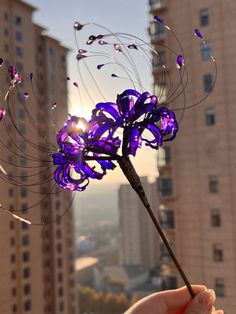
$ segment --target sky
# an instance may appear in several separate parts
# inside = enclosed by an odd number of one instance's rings
[[[93,22],[103,25],[111,29],[115,32],[126,32],[137,36],[149,42],[147,29],[149,24],[148,5],[148,0],[121,0],[117,1],[111,0],[61,0],[32,0],[27,2],[37,7],[38,11],[34,15],[34,21],[48,29],[47,34],[58,39],[64,45],[71,49],[68,60],[69,75],[72,81],[76,81],[78,73],[77,72],[75,56],[76,56],[76,47],[73,28],[74,21],[78,21],[82,24]],[[149,176],[151,180],[156,176],[156,153],[152,149],[139,151],[134,161],[135,166],[139,174]],[[120,170],[116,169],[115,171],[109,173],[102,181],[103,184],[120,183],[127,182]],[[72,88],[70,88],[70,101],[75,109],[78,102],[78,96]],[[144,74],[145,79],[144,85],[152,93],[152,80],[151,75]],[[108,88],[115,89],[114,85],[112,82]],[[79,39],[81,39],[79,33]],[[120,92],[115,90],[114,92]]]

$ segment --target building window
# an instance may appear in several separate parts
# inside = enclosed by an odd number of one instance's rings
[[[211,53],[211,44],[207,42],[201,46],[201,50],[202,58],[203,60],[207,60],[211,59],[212,54]]]
[[[5,28],[4,31],[4,36],[7,37],[8,37],[8,35],[9,33],[7,28]]]
[[[4,12],[4,20],[7,21],[8,19],[8,13],[6,12]]]
[[[12,231],[15,227],[15,225],[14,221],[10,221],[9,226]]]
[[[215,281],[215,290],[214,288],[216,295],[216,296],[220,297],[224,297],[225,295],[225,288],[224,279],[222,278],[216,278]]]
[[[26,295],[30,294],[31,290],[31,288],[30,284],[25,284],[24,287],[24,294]]]
[[[9,48],[8,44],[4,44],[4,51],[7,52],[9,51]],[[7,82],[8,82],[8,81],[7,80]]]
[[[221,225],[221,221],[220,210],[218,209],[212,209],[211,212],[211,226],[214,227],[220,227]]]
[[[21,119],[25,119],[25,112],[23,108],[19,108],[18,113],[18,117]]]
[[[29,245],[29,236],[28,235],[24,235],[22,238],[22,245],[24,246]]]
[[[59,307],[60,312],[63,312],[64,310],[64,302],[60,302]]]
[[[60,208],[60,201],[56,201],[55,208],[56,206],[56,210],[59,210]]]
[[[59,297],[62,297],[64,293],[63,288],[61,287],[59,287],[58,291]]]
[[[23,277],[25,278],[29,278],[30,276],[30,268],[24,268],[23,271]]]
[[[171,148],[168,146],[164,146],[166,147],[160,147],[158,151],[158,167],[162,167],[168,165],[172,164],[171,163]]]
[[[21,26],[22,24],[22,20],[20,16],[15,16],[14,19],[14,24],[17,26]]]
[[[22,136],[23,135],[25,134],[25,125],[23,124],[19,124],[18,129]]]
[[[160,255],[161,263],[165,264],[166,263],[170,263],[172,260],[169,253],[164,244],[165,243],[161,243],[160,246]],[[171,245],[173,249],[173,245],[171,243]]]
[[[214,108],[209,108],[205,109],[205,120],[206,126],[211,126],[215,124],[215,115]]]
[[[31,301],[30,300],[26,300],[24,303],[24,310],[26,311],[30,311],[31,309]]]
[[[13,304],[12,308],[12,312],[15,313],[17,313],[17,305],[15,304]]]
[[[16,259],[14,254],[11,254],[11,262],[14,263],[15,263]]]
[[[16,289],[17,288],[12,288],[12,296],[16,296],[16,291],[17,293]]]
[[[218,177],[216,176],[210,176],[209,179],[209,192],[212,193],[218,193],[219,191],[219,184]]]
[[[15,36],[15,40],[19,42],[22,42],[22,33],[18,31],[16,31]]]
[[[27,197],[28,192],[26,188],[21,188],[21,196],[22,198]]]
[[[21,47],[17,47],[15,48],[16,56],[21,57],[23,56],[23,51]]]
[[[163,68],[163,64],[165,67],[166,62],[165,53],[165,51],[162,51],[158,52],[158,55],[153,55],[153,68],[154,72],[160,70],[164,69]]]
[[[15,238],[10,238],[10,244],[11,246],[15,246]]]
[[[159,187],[160,195],[164,197],[169,196],[171,196],[173,192],[172,184],[172,180],[169,178],[162,178],[164,179],[159,179]]]
[[[175,226],[174,211],[172,210],[160,210],[159,214],[161,226],[164,228],[162,229],[171,229],[175,228]]]
[[[20,139],[19,142],[19,144],[18,145],[20,150],[23,151],[21,150],[25,151],[26,149],[26,145],[24,140]]]
[[[211,74],[206,74],[208,75],[204,75],[203,77],[204,91],[208,93],[209,92],[212,90],[213,81],[212,76]]]
[[[60,269],[62,266],[62,259],[60,258],[59,257],[57,261],[57,265]]]
[[[63,274],[62,273],[58,273],[58,282],[62,282],[63,280]]]
[[[213,247],[213,260],[216,262],[222,262],[224,258],[223,255],[223,251],[221,247],[217,244],[214,244]]]
[[[27,180],[27,172],[25,171],[21,171],[20,176],[21,183],[22,182],[26,182]]]
[[[200,26],[207,26],[209,23],[209,11],[206,9],[202,10],[200,12]]]
[[[26,213],[28,210],[28,204],[26,203],[22,203],[21,206],[21,211],[22,213]]]
[[[59,242],[57,245],[57,253],[61,253],[62,251],[62,246]]]
[[[166,277],[162,279],[162,290],[176,289],[178,285],[177,284],[177,278],[173,276],[166,276]]]
[[[28,252],[23,252],[22,257],[23,261],[25,262],[29,262],[30,258],[30,253]]]
[[[164,24],[160,23],[153,22],[150,26],[150,30],[151,36],[153,40],[158,39],[156,40],[163,38],[165,33],[165,28]]]
[[[16,273],[17,272],[13,271],[11,273],[11,278],[12,280],[16,279]]]
[[[21,225],[22,230],[26,230],[29,229],[29,224],[28,224],[24,222],[22,222]]]
[[[165,4],[165,0],[149,0],[149,4],[150,6],[156,8],[154,9],[162,8]]]

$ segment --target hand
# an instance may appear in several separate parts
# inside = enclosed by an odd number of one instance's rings
[[[206,286],[197,285],[193,285],[193,290],[196,296],[192,300],[186,287],[174,290],[163,291],[163,292],[153,294],[141,300],[132,306],[125,314],[224,314],[223,310],[216,310],[214,306],[215,300],[215,294],[213,290],[207,290]]]

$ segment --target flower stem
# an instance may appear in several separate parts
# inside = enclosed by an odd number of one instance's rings
[[[192,298],[195,296],[192,288],[189,281],[182,268],[170,244],[157,219],[152,210],[146,195],[139,177],[129,158],[130,157],[122,157],[118,159],[118,161],[119,165],[127,179],[131,185],[134,190],[135,190],[146,209],[156,228],[159,234],[163,241],[165,246],[169,253],[184,282],[187,287],[190,294]]]

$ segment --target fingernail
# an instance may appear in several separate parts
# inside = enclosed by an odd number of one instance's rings
[[[209,289],[210,290],[204,291],[201,293],[200,294],[198,300],[199,304],[200,304],[209,312],[210,312],[215,301],[215,292],[213,290]]]

